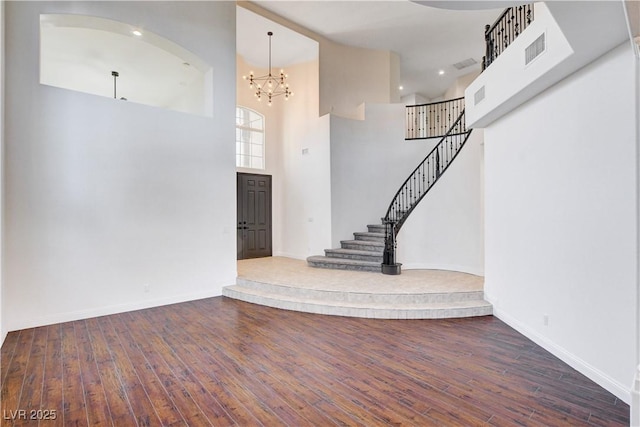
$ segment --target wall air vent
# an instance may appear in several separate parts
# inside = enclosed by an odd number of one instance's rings
[[[525,49],[525,65],[527,65],[531,62],[546,50],[545,33],[543,33]]]
[[[478,105],[485,97],[485,86],[482,86],[480,89],[475,92],[474,97],[474,105]]]

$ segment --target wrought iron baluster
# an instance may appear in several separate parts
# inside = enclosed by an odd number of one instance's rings
[[[494,23],[495,24],[485,26],[485,56],[483,59],[483,70],[487,68],[525,29],[534,20],[534,7],[530,4],[515,6],[506,9]]]

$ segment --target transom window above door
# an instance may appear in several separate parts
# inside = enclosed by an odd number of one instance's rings
[[[238,106],[236,109],[236,166],[242,168],[265,169],[264,116],[257,112],[246,107]]]

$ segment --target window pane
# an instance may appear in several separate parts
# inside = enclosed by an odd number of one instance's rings
[[[251,155],[255,157],[259,157],[262,158],[263,156],[263,149],[262,145],[251,144]]]
[[[243,107],[236,107],[236,151],[237,157],[236,166],[241,167],[264,169],[264,116],[257,112]]]
[[[254,144],[263,144],[263,133],[259,132],[251,132],[251,136],[250,141]]]
[[[251,111],[249,115],[249,126],[253,129],[262,130],[263,128],[263,116],[262,116],[256,112],[252,111]]]
[[[259,169],[263,169],[263,159],[260,157],[251,157],[251,167],[254,168]]]

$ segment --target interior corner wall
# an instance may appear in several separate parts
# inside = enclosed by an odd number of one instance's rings
[[[5,193],[3,309],[5,331],[218,295],[224,285],[232,284],[236,278],[234,123],[235,91],[235,2],[6,2],[5,19],[6,39]],[[39,85],[39,13],[69,13],[99,16],[146,28],[185,47],[213,66],[215,79],[213,119]]]
[[[400,102],[399,85],[399,58],[395,53],[388,51],[381,51],[347,46],[328,41],[320,44],[320,115],[331,113],[338,116],[350,118],[358,118],[358,107],[364,102],[369,104]]]
[[[628,43],[624,43],[485,128],[485,293],[496,315],[628,403],[635,370],[635,352],[640,333],[636,320],[637,282],[637,165],[635,128],[639,113],[635,104],[634,59]]]
[[[281,217],[281,246],[278,255],[301,259],[320,253],[330,245],[331,227],[330,145],[329,116],[318,117],[319,93],[319,61],[313,61],[288,67],[290,82],[295,94],[290,100],[284,103],[282,122],[282,167],[283,179]]]
[[[468,86],[481,74],[481,70],[476,70],[457,78],[453,85],[447,89],[444,95],[445,100],[457,98],[465,96],[465,91]]]

